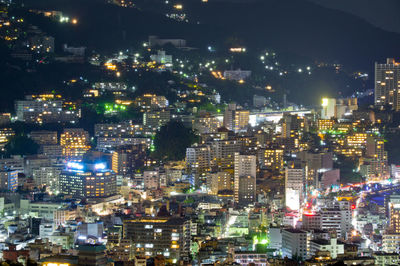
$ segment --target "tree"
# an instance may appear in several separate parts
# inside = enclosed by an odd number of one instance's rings
[[[5,154],[8,155],[28,155],[37,154],[38,148],[39,150],[39,145],[36,143],[31,139],[25,136],[13,136],[5,146]]]
[[[195,140],[195,136],[192,131],[184,126],[181,122],[172,121],[160,128],[160,131],[156,135],[154,140],[155,150],[154,154],[157,158],[165,160],[181,160],[185,158],[186,148],[190,146]]]
[[[351,158],[346,157],[342,155],[337,155],[338,160],[335,163],[334,167],[340,169],[340,176],[341,182],[342,184],[351,183],[357,183],[362,181],[362,176],[357,172],[356,171],[358,162],[355,160]]]

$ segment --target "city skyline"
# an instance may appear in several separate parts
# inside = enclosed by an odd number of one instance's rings
[[[248,0],[0,0],[0,170],[0,263],[6,265],[74,266],[79,265],[243,265],[398,265],[400,261],[400,65],[398,20],[388,18],[397,5],[392,0],[386,0],[385,17],[376,10],[380,3],[372,0],[355,9],[360,1]]]

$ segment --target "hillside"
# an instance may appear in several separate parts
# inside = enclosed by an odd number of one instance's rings
[[[263,48],[267,46],[320,60],[336,60],[350,66],[370,69],[374,61],[382,60],[386,57],[396,57],[400,55],[398,48],[400,41],[400,35],[382,30],[373,26],[362,19],[343,12],[326,8],[304,0],[266,0],[253,3],[235,3],[219,2],[203,4],[194,1],[190,6],[190,12],[195,19],[208,24],[220,26],[229,34],[239,36],[248,47]]]
[[[90,47],[102,48],[121,49],[145,40],[152,34],[169,37],[186,38],[191,46],[203,47],[210,43],[224,47],[231,45],[233,40],[250,48],[257,49],[273,48],[278,51],[307,57],[320,61],[325,60],[336,61],[346,65],[371,71],[374,61],[383,60],[387,57],[398,57],[400,53],[398,49],[400,42],[400,34],[387,32],[372,25],[360,18],[344,12],[323,7],[305,0],[270,0],[245,2],[217,1],[205,3],[198,1],[184,1],[184,12],[188,12],[191,23],[180,23],[166,18],[153,2],[160,4],[160,0],[150,0],[142,1],[148,7],[144,10],[126,9],[104,4],[101,0],[66,0],[46,1],[27,1],[34,7],[44,3],[48,7],[64,11],[80,18],[79,28],[53,31],[59,41],[74,40]]]
[[[400,18],[398,15],[400,8],[400,1],[396,0],[334,0],[336,1],[328,0],[309,0],[326,7],[339,10],[344,11],[357,16],[364,19],[370,23],[385,30],[400,33]]]

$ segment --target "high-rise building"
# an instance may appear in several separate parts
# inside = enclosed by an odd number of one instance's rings
[[[193,146],[186,149],[186,161],[187,169],[191,171],[193,173],[200,174],[209,171],[210,167],[211,158],[210,155],[210,147],[207,145],[204,145],[200,146]]]
[[[284,149],[266,148],[259,150],[260,165],[264,168],[276,170],[279,170],[283,168],[284,160]]]
[[[74,198],[98,198],[111,196],[116,194],[117,190],[116,185],[116,174],[107,168],[107,163],[100,161],[85,160],[84,162],[71,162],[67,163],[66,168],[60,173],[60,192],[66,195],[70,195]]]
[[[382,248],[384,252],[391,253],[399,253],[400,251],[400,234],[386,233],[385,232],[382,236]]]
[[[369,179],[373,178],[378,179],[388,178],[389,176],[388,158],[387,151],[385,151],[385,146],[383,138],[377,137],[371,135],[366,138],[366,156],[365,163],[371,166],[370,172],[367,177]]]
[[[283,117],[282,128],[282,138],[297,138],[300,132],[298,131],[302,130],[305,130],[305,122],[304,118],[297,115],[292,115],[289,113],[284,113]]]
[[[304,199],[305,189],[306,177],[305,173],[305,169],[297,166],[290,167],[285,167],[285,202],[286,206],[292,210],[299,210]]]
[[[134,168],[140,167],[144,165],[144,160],[146,156],[146,145],[128,145],[126,146],[122,146],[115,150],[112,154],[112,170],[120,176],[127,177],[132,177],[134,173]]]
[[[233,166],[234,159],[234,155],[236,152],[240,152],[241,147],[240,143],[236,140],[216,140],[211,143],[211,157],[213,164],[215,164],[219,167],[223,169],[226,168],[232,168]]]
[[[61,158],[63,155],[63,148],[59,145],[41,145],[41,146],[39,150],[40,153],[48,157],[48,158],[55,159]]]
[[[152,257],[158,254],[161,254],[169,260],[184,260],[188,258],[190,250],[190,221],[180,218],[142,217],[144,218],[131,219],[123,221],[123,239],[131,239],[134,247],[134,252],[136,256]]]
[[[170,110],[168,109],[161,109],[159,110],[151,110],[147,112],[143,113],[143,125],[149,127],[158,129],[163,126],[167,124],[170,120],[171,119]]]
[[[236,203],[243,204],[247,204],[255,202],[256,198],[256,173],[257,169],[256,160],[256,156],[252,155],[242,155],[238,153],[235,153],[234,168],[234,198]]]
[[[18,171],[14,170],[4,170],[0,171],[0,189],[2,190],[6,190],[14,192],[17,190],[18,186]]]
[[[81,128],[72,128],[68,129],[64,129],[64,131],[61,135],[60,140],[60,144],[63,149],[63,154],[67,159],[72,160],[80,160],[86,152],[90,149],[89,140],[89,133]]]
[[[59,187],[59,178],[61,171],[62,170],[58,167],[51,166],[47,167],[41,167],[37,169],[33,169],[33,179],[37,187],[46,187],[46,190],[51,193],[55,193],[58,194],[60,190]]]
[[[309,190],[315,188],[319,185],[319,174],[331,170],[333,167],[333,153],[329,152],[314,152],[302,151],[296,156],[301,160],[303,165],[307,167],[307,171],[306,175],[307,183]]]
[[[398,203],[393,202],[389,202],[389,209],[390,225],[389,229],[391,233],[400,234],[400,204]]]
[[[346,233],[348,233],[351,229],[351,212],[349,208],[325,208],[320,211],[321,219],[321,229],[329,231],[336,234],[339,237],[346,237]]]
[[[383,107],[387,104],[392,110],[399,111],[400,109],[400,96],[399,98],[400,90],[400,64],[392,58],[388,58],[386,64],[375,63],[375,105],[379,107]]]
[[[234,187],[234,179],[232,174],[226,171],[221,171],[223,172],[212,173],[207,179],[207,186],[210,194],[216,195],[221,191],[233,191]]]
[[[249,124],[249,118],[250,112],[247,110],[236,110],[234,113],[234,125],[233,129],[236,133],[237,132],[247,129],[247,128]]]
[[[223,120],[224,127],[235,132],[239,132],[244,130],[248,128],[249,123],[249,119],[250,113],[248,110],[238,110],[236,106],[236,104],[229,104],[225,111],[224,116],[224,122]]]

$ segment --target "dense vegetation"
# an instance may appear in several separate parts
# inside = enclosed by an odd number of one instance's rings
[[[174,121],[169,123],[162,127],[157,133],[154,140],[155,150],[154,155],[158,158],[165,160],[181,160],[185,158],[186,151],[186,147],[190,147],[195,141],[195,136],[190,129],[185,128],[183,124],[179,122]]]

